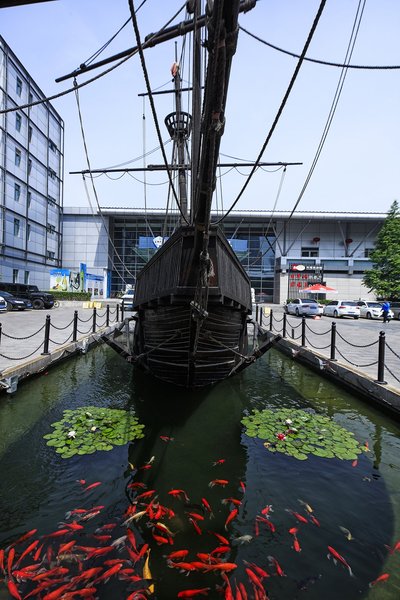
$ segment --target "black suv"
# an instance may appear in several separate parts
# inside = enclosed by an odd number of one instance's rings
[[[0,289],[10,293],[19,298],[30,300],[34,309],[52,308],[54,304],[54,296],[49,293],[40,291],[37,286],[17,283],[6,283],[0,281]]]

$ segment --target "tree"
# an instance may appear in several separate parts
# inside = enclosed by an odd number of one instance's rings
[[[395,199],[391,206],[387,216],[377,237],[375,249],[371,252],[370,257],[372,264],[372,268],[364,273],[363,282],[370,290],[375,292],[378,297],[390,299],[400,299],[400,208],[398,203]]]

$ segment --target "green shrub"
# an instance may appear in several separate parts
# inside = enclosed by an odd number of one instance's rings
[[[67,300],[90,301],[91,297],[91,292],[76,292],[62,291],[50,290],[50,292],[58,301]]]

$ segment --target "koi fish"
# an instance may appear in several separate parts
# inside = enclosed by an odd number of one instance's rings
[[[75,521],[74,521],[70,523],[64,523],[63,525],[72,531],[76,531],[84,529],[84,527],[85,526],[81,525]]]
[[[98,590],[94,587],[90,587],[92,588],[84,588],[75,590],[71,592],[69,592],[63,595],[63,600],[72,600],[76,595],[80,597],[81,598],[92,598],[96,592]]]
[[[103,482],[96,482],[87,486],[87,487],[82,490],[86,492],[99,486]]]
[[[160,522],[157,522],[155,525],[156,528],[165,533],[169,536],[172,537],[174,537],[175,533],[174,533],[164,524]]]
[[[208,484],[211,488],[217,485],[223,487],[224,487],[230,482],[227,480],[220,479],[217,479],[210,481],[209,484]]]
[[[229,540],[227,540],[227,538],[218,533],[212,531],[208,532],[212,534],[224,545],[229,545]]]
[[[84,571],[78,575],[76,576],[70,581],[74,583],[74,584],[82,581],[83,580],[87,580],[95,578],[103,569],[103,567],[94,567]]]
[[[107,581],[111,576],[115,574],[121,570],[123,566],[123,562],[118,562],[118,563],[112,566],[96,579],[94,583],[95,584],[98,582],[103,581],[107,582]]]
[[[21,562],[26,555],[27,555],[35,549],[39,543],[39,540],[36,540],[30,544],[22,553],[18,559],[15,564],[16,567],[18,567]]]
[[[90,552],[88,554],[86,558],[88,560],[93,557],[102,556],[116,549],[115,548],[114,546],[110,545],[111,546],[107,546],[100,548],[96,548]]]
[[[390,575],[389,573],[385,573],[381,575],[378,578],[368,584],[370,588],[381,582],[386,581],[389,579]]]
[[[222,546],[218,547],[211,551],[210,555],[215,556],[213,555],[219,554],[217,555],[224,554],[225,554],[231,551],[231,547],[228,545],[226,546]]]
[[[274,512],[272,506],[273,505],[268,505],[261,510],[261,514],[264,516],[267,516],[270,512]]]
[[[305,517],[298,513],[294,511],[287,509],[298,521],[304,523],[308,523],[308,521]]]
[[[168,566],[171,568],[177,568],[182,572],[183,572],[187,571],[188,573],[192,571],[195,571],[196,569],[191,563],[185,562],[176,562],[168,561]]]
[[[246,487],[243,481],[241,481],[239,482],[243,493],[245,493],[246,489]]]
[[[127,535],[124,535],[114,540],[110,545],[111,546],[115,548],[119,548],[125,545],[127,539]]]
[[[201,498],[201,502],[204,507],[208,512],[210,516],[210,518],[214,518],[212,517],[214,516],[210,505],[206,499],[205,498]]]
[[[218,563],[209,565],[205,565],[207,571],[212,570],[210,571],[215,571],[228,572],[233,570],[237,568],[237,564],[233,563],[229,563],[228,562],[224,563]]]
[[[65,553],[69,551],[75,546],[76,542],[76,540],[73,540],[65,544],[62,544],[59,546],[58,555]]]
[[[160,536],[154,533],[154,531],[152,531],[152,535],[154,539],[158,545],[164,544],[168,544],[170,543],[169,539],[162,536]]]
[[[4,572],[4,558],[5,554],[4,549],[0,549],[0,570]]]
[[[80,485],[84,485],[86,484],[86,480],[82,479],[78,480],[76,480],[76,482],[82,484]]]
[[[180,598],[192,598],[199,595],[207,596],[210,589],[209,587],[205,587],[207,588],[203,588],[184,590],[178,592],[177,597]]]
[[[253,538],[254,537],[248,534],[233,539],[232,544],[237,545],[241,545],[245,543],[250,543]]]
[[[128,490],[129,489],[136,489],[140,488],[144,489],[147,487],[146,484],[145,484],[141,482],[133,482],[127,485]]]
[[[168,560],[172,560],[179,559],[186,557],[189,553],[189,550],[184,549],[182,550],[175,551],[164,557]]]
[[[190,512],[189,511],[188,516],[189,516],[195,520],[204,521],[204,516],[198,513]]]
[[[32,529],[24,534],[9,546],[8,549],[12,547],[13,546],[19,545],[21,543],[25,541],[34,535],[37,531],[37,529]]]
[[[100,535],[92,534],[91,538],[92,537],[101,543],[105,543],[109,541],[113,537],[110,535]]]
[[[228,516],[225,522],[225,523],[224,527],[226,531],[228,526],[230,522],[236,518],[238,514],[238,508],[237,510],[236,508],[232,510]]]
[[[313,514],[313,510],[312,508],[308,503],[303,501],[304,500],[298,499],[298,502],[302,505],[303,505],[307,512],[311,514],[312,512]]]
[[[249,578],[250,582],[254,584],[257,587],[264,593],[265,592],[264,587],[261,582],[259,578],[257,576],[251,569],[246,567],[245,570]]]
[[[200,535],[202,534],[202,530],[201,529],[195,520],[191,518],[189,518],[189,520],[192,524],[197,534]]]
[[[352,467],[356,467],[358,464],[358,460],[356,459],[352,461]]]
[[[174,441],[174,437],[167,436],[161,435],[159,436],[161,440],[165,442]]]
[[[348,529],[342,526],[339,526],[339,528],[344,534],[347,540],[350,541],[354,540],[354,538],[351,533]]]
[[[320,527],[320,524],[318,520],[314,515],[310,515],[310,519],[312,523],[318,527]]]
[[[245,560],[243,562],[253,570],[261,580],[265,578],[269,578],[270,577],[269,573],[254,563],[251,563]]]
[[[226,459],[219,459],[211,464],[213,465],[211,466],[216,466],[224,464],[226,461]]]
[[[276,574],[281,577],[286,576],[282,568],[276,558],[272,556],[268,556],[268,558],[269,562],[275,566]]]
[[[149,580],[153,580],[149,565],[150,549],[148,549],[146,553],[147,554],[144,565],[143,566],[143,579]],[[155,587],[153,583],[151,583],[148,588],[149,593],[154,595],[154,591]]]
[[[70,583],[68,583],[61,586],[55,590],[43,596],[42,600],[56,600],[62,596],[65,598],[64,592],[70,587]]]
[[[353,574],[351,568],[343,556],[340,555],[333,547],[329,546],[328,547],[328,552],[329,550],[328,558],[333,557],[334,561],[338,561],[342,563],[348,570],[350,575],[353,576]]]
[[[294,536],[293,545],[293,549],[297,552],[301,552],[301,548],[298,540],[295,534]]]
[[[168,494],[173,496],[174,497],[179,497],[183,496],[186,502],[190,502],[189,498],[184,490],[180,489],[173,489],[168,492]]]
[[[276,532],[276,528],[274,524],[267,518],[262,517],[259,515],[257,515],[256,518],[256,522],[259,521],[260,521],[266,524],[269,528],[272,533]]]
[[[44,544],[41,544],[36,550],[35,554],[34,555],[33,559],[36,563],[37,560],[39,560],[40,555],[43,548]]]
[[[58,537],[71,533],[70,529],[60,529],[56,531],[46,535],[42,536],[44,538],[51,538]]]
[[[95,532],[96,534],[100,534],[104,531],[108,531],[114,529],[117,525],[117,523],[111,523],[103,525],[95,530]]]
[[[42,572],[35,575],[32,579],[34,581],[39,581],[54,576],[64,576],[68,574],[69,573],[69,569],[65,567],[55,567],[55,568],[48,570],[46,570]]]
[[[298,528],[294,527],[293,526],[290,530],[289,528],[289,533],[292,535],[296,535],[298,531]]]
[[[7,561],[7,571],[10,578],[11,576],[11,567],[12,567],[15,556],[15,549],[13,548],[11,548],[8,554]]]
[[[22,600],[22,598],[19,593],[16,585],[15,582],[10,579],[7,583],[7,586],[11,596],[17,600]]]
[[[400,550],[400,540],[391,548],[390,546],[386,546],[386,547],[389,551],[389,554],[393,554],[395,551]]]
[[[135,500],[136,501],[140,500],[141,499],[147,498],[155,494],[156,490],[150,490],[143,492],[136,497]]]
[[[242,503],[242,501],[234,498],[232,497],[228,497],[230,498],[225,498],[221,500],[221,503],[225,505],[230,503],[236,505],[236,506],[240,506]]]

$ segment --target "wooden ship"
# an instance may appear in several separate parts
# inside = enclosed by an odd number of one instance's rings
[[[221,381],[251,364],[271,346],[274,340],[267,341],[267,335],[254,323],[257,333],[255,346],[249,350],[248,327],[252,312],[251,285],[247,274],[219,226],[211,222],[211,207],[215,186],[220,144],[225,124],[225,110],[232,60],[236,50],[238,34],[238,14],[251,9],[257,4],[254,0],[215,0],[206,4],[206,11],[202,15],[199,1],[188,1],[187,7],[193,18],[145,39],[143,47],[156,44],[189,31],[193,32],[193,64],[192,115],[181,110],[181,78],[178,64],[174,63],[172,70],[176,110],[165,118],[165,122],[174,145],[175,164],[168,167],[178,171],[178,191],[174,193],[180,213],[179,227],[161,246],[137,276],[134,297],[135,325],[133,339],[126,345],[114,336],[103,339],[126,359],[159,379],[172,384],[189,388],[200,388]],[[201,28],[207,32],[205,45],[208,55],[208,63],[204,83],[200,82]]]

